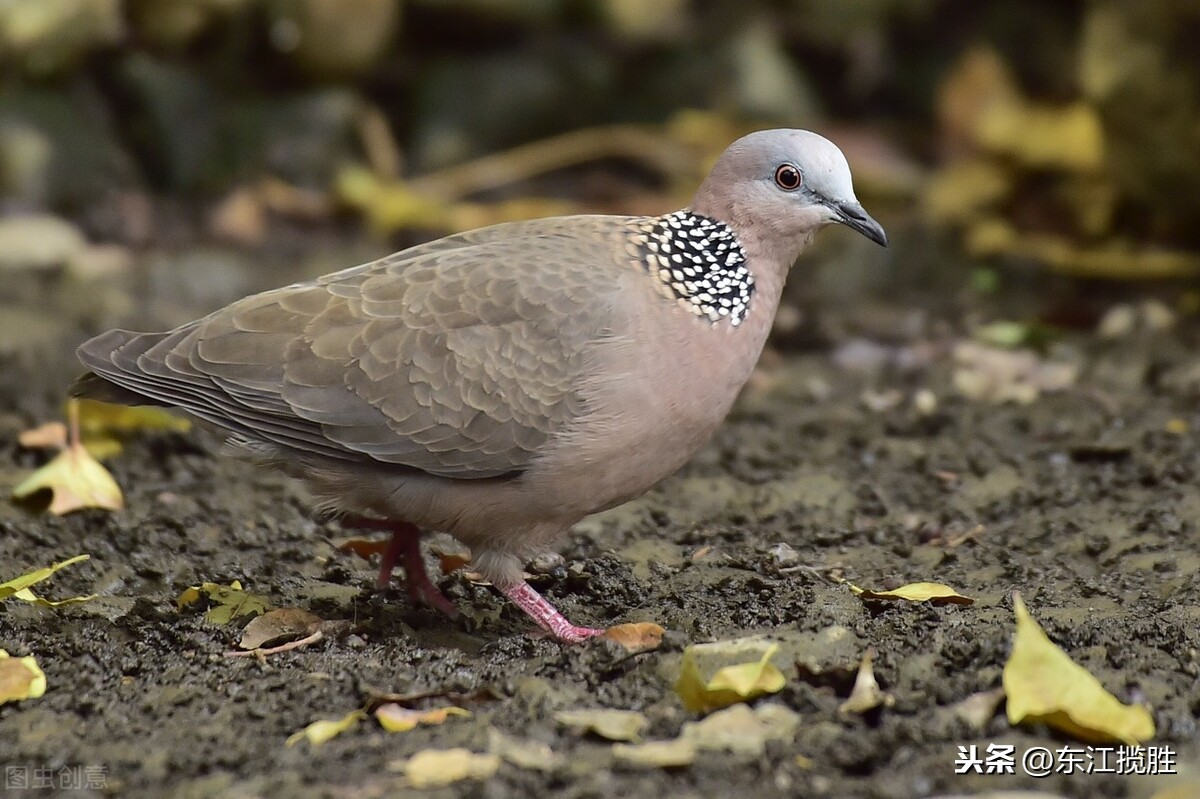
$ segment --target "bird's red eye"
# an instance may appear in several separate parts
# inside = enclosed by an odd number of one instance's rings
[[[794,166],[790,164],[783,164],[776,168],[774,179],[778,187],[786,191],[793,191],[799,188],[802,184],[802,176],[799,170]]]

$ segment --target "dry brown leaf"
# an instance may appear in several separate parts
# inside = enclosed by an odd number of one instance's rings
[[[337,547],[340,551],[354,554],[364,559],[369,559],[374,555],[382,555],[387,549],[390,539],[371,540],[354,538],[343,541]]]
[[[252,619],[245,627],[238,645],[244,649],[251,650],[312,634],[318,630],[323,620],[314,614],[302,608],[285,607],[268,611]]]
[[[629,651],[635,653],[650,651],[658,648],[661,644],[664,630],[660,625],[649,622],[640,622],[615,625],[605,630],[602,637],[613,641]]]
[[[471,554],[469,551],[451,552],[442,552],[438,551],[434,553],[438,560],[440,569],[443,575],[448,575],[466,567],[470,565],[471,561]]]
[[[67,427],[64,423],[56,421],[46,423],[32,429],[21,432],[18,437],[18,442],[21,447],[33,449],[42,448],[65,449],[68,445],[68,438]]]

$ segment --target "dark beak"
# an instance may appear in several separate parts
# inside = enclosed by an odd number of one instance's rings
[[[852,202],[833,203],[832,206],[841,223],[863,235],[867,238],[884,247],[888,247],[888,237],[883,227],[866,212],[860,204]]]

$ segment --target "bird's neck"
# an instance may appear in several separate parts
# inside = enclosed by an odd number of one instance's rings
[[[753,267],[741,242],[729,225],[686,209],[666,215],[642,220],[632,238],[638,262],[655,284],[659,294],[678,303],[688,311],[715,324],[728,324],[736,328],[744,321],[757,290]]]

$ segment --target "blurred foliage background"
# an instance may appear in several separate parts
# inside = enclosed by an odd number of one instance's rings
[[[281,232],[365,222],[378,233],[422,236],[518,217],[583,210],[659,212],[680,205],[719,151],[739,133],[762,126],[801,126],[828,133],[848,152],[863,200],[893,225],[943,234],[977,258],[1026,262],[1057,273],[1104,279],[1190,278],[1200,270],[1200,6],[1193,0],[980,0],[251,0],[0,0],[0,204],[10,224],[0,226],[0,260],[62,260],[86,244],[135,248],[211,238],[251,247],[277,242]],[[90,268],[102,270],[123,253],[91,253]]]

